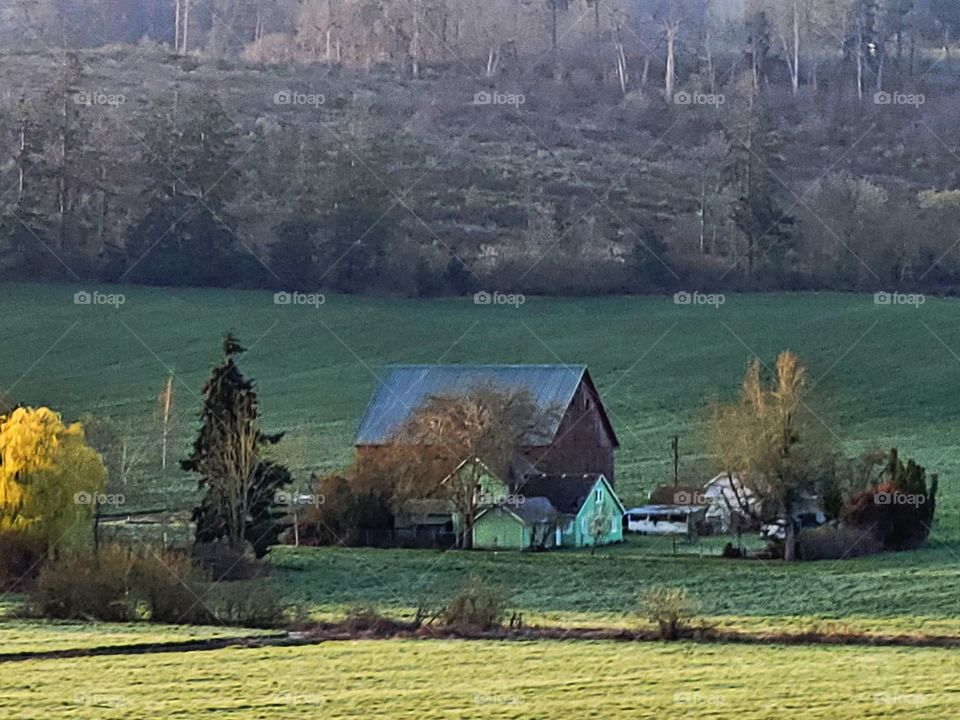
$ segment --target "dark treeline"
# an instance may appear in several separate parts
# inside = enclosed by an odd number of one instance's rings
[[[960,36],[960,4],[930,0],[798,0],[726,2],[563,0],[371,0],[107,2],[12,0],[0,12],[5,90],[0,96],[0,274],[13,278],[440,295],[492,290],[558,294],[637,293],[695,289],[919,289],[948,292],[960,285],[960,165],[955,128],[960,103],[955,38]]]

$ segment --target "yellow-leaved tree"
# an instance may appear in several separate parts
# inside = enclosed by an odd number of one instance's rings
[[[89,536],[90,525],[88,521],[93,511],[93,498],[105,488],[107,473],[101,456],[87,444],[81,423],[65,424],[59,414],[45,407],[35,408],[20,407],[0,418],[0,530],[28,533],[44,541],[47,546],[71,546]]]
[[[792,352],[786,351],[778,355],[773,379],[764,379],[758,359],[750,363],[742,383],[739,396],[734,402],[715,405],[710,427],[710,442],[721,472],[738,474],[756,507],[744,497],[738,509],[762,523],[775,522],[779,517],[785,523],[784,560],[795,560],[797,533],[793,519],[795,508],[805,494],[812,494],[825,462],[837,452],[829,432],[807,404],[807,370]]]

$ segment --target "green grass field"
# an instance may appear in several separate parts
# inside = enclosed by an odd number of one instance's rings
[[[960,539],[957,434],[960,386],[960,304],[931,298],[919,309],[876,306],[868,295],[731,296],[720,309],[677,306],[668,299],[529,299],[521,308],[475,306],[468,300],[417,301],[332,297],[319,309],[273,305],[271,293],[97,287],[127,296],[119,309],[74,305],[75,286],[1,285],[0,382],[17,401],[54,406],[71,419],[90,413],[115,420],[141,459],[129,483],[111,488],[127,496],[127,508],[189,508],[194,501],[194,481],[173,468],[161,472],[155,399],[169,370],[178,376],[173,460],[185,454],[199,407],[199,388],[217,357],[220,334],[231,328],[249,345],[242,366],[259,381],[266,426],[290,431],[281,453],[305,484],[310,471],[336,468],[350,459],[352,436],[382,364],[393,362],[587,362],[619,431],[618,485],[627,504],[643,501],[648,488],[670,480],[669,437],[680,435],[684,480],[702,482],[713,470],[701,444],[705,405],[711,397],[731,395],[753,352],[769,365],[779,350],[794,349],[811,366],[811,403],[825,424],[851,452],[868,445],[896,446],[942,476],[937,526],[928,549],[853,560],[796,564],[721,561],[714,542],[682,547],[674,558],[670,541],[634,537],[621,547],[533,555],[331,548],[278,548],[270,557],[273,574],[263,580],[318,618],[338,616],[351,607],[370,604],[397,616],[449,594],[471,574],[503,586],[527,622],[622,626],[638,622],[632,613],[638,590],[653,585],[681,585],[701,600],[703,617],[720,626],[746,630],[846,629],[880,633],[960,634]],[[5,666],[0,674],[0,709],[5,717],[125,718],[130,717],[298,717],[521,718],[562,716],[696,718],[839,717],[952,718],[960,715],[955,651],[828,647],[776,647],[530,642],[363,641],[314,647],[32,661]],[[0,624],[0,645],[7,650],[47,650],[243,633],[235,629],[59,624],[7,620]],[[13,609],[17,598],[0,597],[0,609]]]
[[[843,621],[861,628],[911,633],[960,631],[960,564],[948,547],[834,562],[787,564],[779,562],[737,562],[691,555],[671,556],[669,542],[658,544],[653,538],[631,539],[625,545],[601,549],[594,557],[587,551],[563,551],[544,554],[451,552],[326,548],[277,548],[269,559],[278,572],[273,578],[287,597],[323,616],[335,617],[351,607],[366,604],[403,613],[452,595],[466,577],[475,576],[506,589],[511,609],[523,612],[528,622],[571,623],[601,625],[636,623],[636,597],[642,589],[656,585],[683,586],[700,601],[701,612],[732,625],[784,627],[826,619]]]
[[[350,459],[352,437],[383,364],[394,362],[511,362],[588,364],[619,431],[618,484],[627,504],[642,501],[650,487],[670,480],[669,437],[681,436],[683,478],[702,483],[713,469],[702,448],[704,408],[710,398],[734,393],[747,361],[755,353],[769,365],[781,349],[793,349],[808,363],[814,385],[808,398],[827,428],[852,451],[868,445],[895,446],[941,474],[939,540],[960,541],[957,434],[960,383],[960,303],[930,297],[920,308],[876,306],[871,295],[813,294],[728,297],[721,308],[677,306],[668,298],[552,299],[531,297],[519,308],[474,305],[470,299],[425,301],[330,296],[321,308],[274,305],[272,293],[100,287],[101,292],[123,292],[126,302],[118,309],[73,304],[74,286],[8,284],[0,286],[0,384],[23,403],[49,404],[73,418],[88,412],[117,420],[141,459],[130,485],[120,488],[131,507],[190,506],[194,482],[173,468],[160,472],[156,398],[168,370],[177,373],[177,424],[172,458],[183,456],[193,431],[202,383],[218,356],[220,336],[232,328],[250,348],[243,367],[259,381],[266,426],[290,432],[281,452],[305,485],[311,470],[336,468]]]
[[[915,718],[951,720],[960,714],[956,653],[934,649],[872,649],[845,647],[709,646],[563,642],[477,642],[424,640],[329,643],[314,647],[222,651],[166,655],[34,661],[5,666],[0,674],[0,713],[13,720],[53,717],[98,720],[138,717],[174,717],[189,720],[211,717],[287,720],[291,718],[503,719],[581,717],[739,718],[757,720],[783,716],[802,718]]]
[[[50,652],[98,647],[119,647],[133,644],[178,642],[262,634],[262,631],[224,627],[168,626],[130,623],[105,623],[13,621],[5,620],[0,625],[0,653]]]

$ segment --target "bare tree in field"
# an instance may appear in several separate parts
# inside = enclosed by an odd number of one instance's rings
[[[170,373],[165,381],[162,389],[158,397],[158,414],[160,423],[161,439],[161,468],[165,471],[167,458],[168,442],[174,421],[174,378],[173,373]]]
[[[544,412],[527,391],[507,391],[489,386],[478,386],[465,395],[441,395],[428,397],[396,434],[395,440],[399,445],[415,447],[419,455],[416,462],[426,467],[444,467],[448,473],[459,466],[464,460],[481,459],[499,478],[506,479],[521,447],[545,442],[551,411]],[[424,488],[428,492],[438,489],[449,498],[462,521],[460,547],[471,547],[471,530],[477,513],[482,467],[476,463],[449,477],[443,488]]]

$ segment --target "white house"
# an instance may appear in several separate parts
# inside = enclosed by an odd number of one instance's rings
[[[728,533],[734,528],[734,515],[748,516],[750,512],[758,511],[760,502],[753,491],[744,485],[739,473],[720,473],[705,484],[702,494],[703,500],[708,506],[706,517],[707,522],[714,527],[715,531],[721,533]]]
[[[734,529],[736,514],[747,520],[751,514],[760,516],[760,500],[754,492],[742,482],[741,476],[737,473],[721,473],[709,481],[704,487],[701,499],[709,504],[706,514],[707,522],[712,525],[717,532],[726,533]],[[826,518],[817,496],[810,493],[803,493],[793,512],[795,524],[800,527],[815,527],[823,524]],[[784,518],[780,518],[762,526],[761,533],[768,537],[784,538],[786,524]]]

